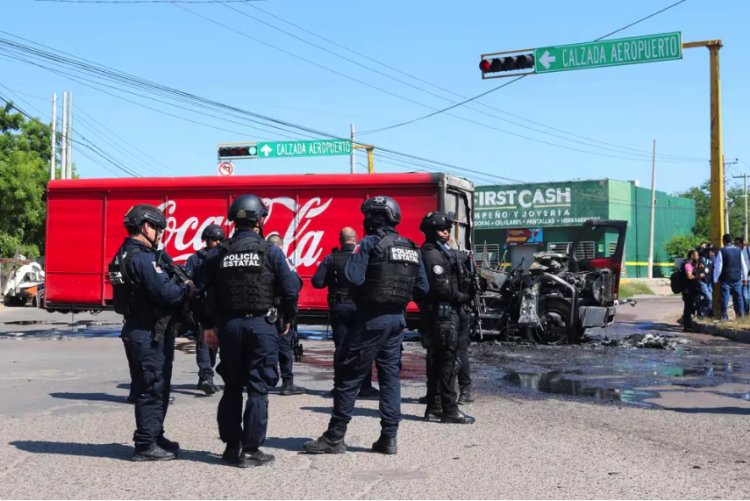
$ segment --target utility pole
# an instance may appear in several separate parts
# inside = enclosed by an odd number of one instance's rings
[[[56,121],[57,119],[56,114],[57,108],[56,93],[53,93],[52,100],[52,107],[51,130],[51,146],[50,169],[50,180],[54,180],[56,173],[56,129],[57,125]]]
[[[64,91],[63,95],[62,112],[61,142],[60,140],[61,148],[61,173],[60,175],[61,179],[66,179],[67,151],[67,116],[68,96],[68,92]]]
[[[355,173],[356,161],[356,149],[354,148],[355,136],[355,125],[350,123],[351,144],[350,167],[350,173],[353,174]]]
[[[744,232],[744,240],[747,244],[748,238],[748,200],[747,177],[746,173],[739,176],[733,176],[733,178],[743,178],[743,187],[744,209],[744,218],[743,222]]]
[[[656,168],[656,141],[654,138],[653,142],[652,165],[652,179],[650,217],[648,263],[647,278],[652,279],[653,277],[654,255],[654,236],[655,216],[656,194],[655,178]]]
[[[738,159],[732,162],[726,162],[722,156],[724,182],[725,206],[725,227],[723,233],[731,233],[730,226],[730,213],[728,192],[727,188],[726,165],[733,165],[738,163]]]

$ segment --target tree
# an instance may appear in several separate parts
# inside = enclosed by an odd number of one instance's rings
[[[675,235],[670,240],[665,243],[665,250],[671,259],[686,257],[689,250],[694,249],[700,245],[700,243],[706,240],[695,234],[685,234],[683,235]]]
[[[35,258],[43,255],[46,211],[44,198],[48,179],[48,164],[50,153],[50,127],[41,123],[38,119],[28,119],[21,113],[15,112],[12,102],[8,102],[0,111],[0,256],[12,257],[17,253],[23,254],[28,258]]]
[[[696,205],[696,223],[694,229],[694,234],[698,237],[700,241],[710,241],[711,215],[710,184],[711,182],[707,181],[697,187],[693,187],[684,192],[678,193],[676,195],[694,200]],[[734,236],[743,236],[744,209],[744,192],[741,187],[734,185],[727,188],[726,196],[728,200],[729,210],[729,233]]]

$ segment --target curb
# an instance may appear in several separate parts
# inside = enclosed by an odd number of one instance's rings
[[[727,339],[738,342],[750,344],[750,331],[727,327],[723,327],[713,324],[708,324],[697,322],[693,322],[699,332]]]

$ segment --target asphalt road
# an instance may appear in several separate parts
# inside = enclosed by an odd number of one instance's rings
[[[743,357],[748,347],[694,334],[688,338],[686,351],[648,350],[649,354],[624,346],[606,347],[596,343],[581,347],[554,348],[518,347],[488,343],[473,347],[478,401],[464,409],[478,418],[473,426],[425,423],[421,419],[424,408],[415,401],[424,393],[422,349],[415,343],[406,343],[402,413],[398,456],[384,456],[367,451],[380,432],[376,401],[360,401],[347,438],[349,452],[341,456],[311,456],[300,452],[304,441],[321,433],[326,427],[331,406],[331,341],[305,341],[306,361],[297,366],[297,383],[310,389],[304,396],[270,396],[270,422],[265,450],[276,455],[275,465],[245,470],[224,466],[218,458],[224,448],[217,435],[215,416],[219,395],[207,396],[194,389],[197,377],[192,345],[182,339],[175,361],[174,382],[175,405],[171,406],[165,425],[168,436],[182,445],[181,460],[163,463],[133,463],[131,441],[134,426],[133,407],[125,403],[128,373],[115,315],[51,315],[29,309],[0,309],[0,458],[0,498],[50,498],[73,499],[112,498],[316,498],[746,498],[750,496],[749,405],[743,398],[745,365],[737,361],[729,375],[713,384],[679,385],[686,376],[662,375],[667,381],[615,378],[618,360],[669,357]],[[565,373],[574,361],[589,382],[604,379],[617,390],[648,388],[657,398],[632,404],[616,399],[602,400],[583,395],[552,395],[538,389],[515,387],[508,378],[509,366],[523,363],[536,367],[537,374],[553,368]],[[621,322],[604,334],[610,339],[624,339],[632,333],[678,334],[669,327],[679,314],[679,300],[653,300],[622,311]],[[585,368],[613,365],[612,370],[586,372]]]

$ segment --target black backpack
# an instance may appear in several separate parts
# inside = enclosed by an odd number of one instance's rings
[[[680,264],[679,268],[670,275],[670,287],[673,293],[678,294],[683,292],[686,284],[686,278],[685,274],[684,267],[685,262]]]

